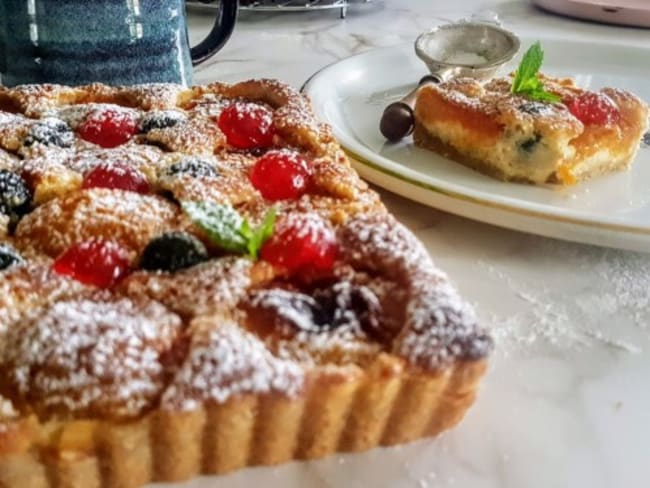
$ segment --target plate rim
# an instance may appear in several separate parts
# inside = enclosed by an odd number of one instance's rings
[[[404,167],[402,172],[398,172],[386,166],[391,165],[396,165],[400,163],[377,153],[371,149],[359,144],[366,151],[383,162],[379,163],[362,154],[356,149],[345,143],[348,136],[340,131],[327,120],[324,120],[331,126],[342,148],[353,161],[408,185],[413,185],[425,190],[434,192],[445,197],[502,211],[506,211],[525,217],[530,217],[548,221],[582,226],[586,228],[631,233],[639,235],[650,235],[650,223],[646,226],[642,226],[612,222],[604,222],[597,217],[562,215],[563,210],[550,208],[546,211],[530,208],[530,202],[519,200],[519,204],[483,198],[474,194],[468,194],[420,180],[413,175],[409,176],[414,170]],[[310,88],[323,74],[341,63],[350,62],[357,58],[370,56],[381,52],[407,50],[412,43],[405,42],[393,45],[375,48],[337,60],[324,66],[309,76],[300,89],[301,93],[311,98],[309,92]],[[588,41],[545,36],[536,36],[535,40],[556,42],[565,41],[575,45],[587,45],[592,49],[602,46],[619,50],[632,50],[650,55],[650,48],[617,44],[608,44],[604,42],[592,42]],[[529,35],[522,35],[522,43],[532,39]],[[482,221],[474,216],[474,220]]]

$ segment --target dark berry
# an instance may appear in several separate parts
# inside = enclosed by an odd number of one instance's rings
[[[62,120],[54,117],[50,117],[41,120],[32,125],[24,141],[24,146],[29,146],[38,143],[50,146],[56,146],[64,148],[71,147],[74,141],[74,134],[71,128]]]
[[[119,163],[103,163],[98,165],[85,175],[82,185],[82,189],[99,188],[114,189],[119,190],[130,191],[143,194],[147,194],[150,190],[150,186],[146,178],[141,172],[134,168],[125,164]]]
[[[317,332],[322,329],[328,318],[326,313],[318,302],[311,296],[305,293],[276,288],[277,289],[265,289],[253,291],[251,298],[255,308],[261,309],[265,316],[273,317],[273,321],[277,332],[293,332],[300,330],[311,332]]]
[[[308,190],[312,172],[311,165],[297,152],[286,150],[277,150],[268,152],[258,160],[251,170],[250,179],[253,185],[266,199],[275,201],[279,200],[296,199],[303,195]]]
[[[325,315],[325,321],[322,325],[336,328],[343,326],[358,326],[371,337],[378,340],[384,340],[380,319],[382,312],[380,301],[374,292],[369,287],[353,284],[348,281],[339,281],[328,287],[315,290],[313,296],[320,305]]]
[[[526,153],[532,153],[536,148],[542,138],[541,134],[537,133],[534,136],[524,140],[523,142],[519,143],[520,149]]]
[[[7,244],[0,244],[0,271],[4,270],[21,263],[24,261],[18,252],[14,248]]]
[[[135,115],[131,112],[125,110],[113,109],[104,109],[102,110],[96,110],[88,114],[77,130],[80,137],[87,141],[98,145],[104,148],[112,148],[123,144],[130,140],[137,132],[137,120]]]
[[[585,124],[594,124],[603,125],[617,122],[620,118],[620,113],[617,107],[612,100],[603,93],[591,92],[584,92],[576,97],[569,99],[564,102],[571,113],[579,120]]]
[[[0,169],[0,211],[9,217],[12,225],[18,222],[21,216],[29,212],[31,208],[32,194],[25,182],[20,176],[8,170]]]
[[[126,276],[130,270],[130,256],[128,251],[116,242],[100,239],[94,239],[71,247],[54,262],[53,269],[57,274],[67,276],[87,285],[92,285],[102,288],[107,288],[113,286]]]
[[[207,260],[209,257],[208,253],[202,242],[192,235],[184,232],[169,232],[155,238],[149,242],[142,255],[140,265],[142,269],[153,271],[166,271],[173,272],[193,266]]]
[[[379,340],[390,340],[386,335],[391,331],[383,331],[381,322],[382,308],[379,299],[374,292],[365,286],[359,285],[343,280],[330,285],[314,289],[310,294],[281,289],[261,290],[252,293],[252,303],[275,316],[275,326],[285,327],[289,326],[291,330],[301,330],[309,332],[320,332],[341,327],[349,327],[363,331],[374,339]]]
[[[228,144],[239,149],[248,149],[270,147],[273,143],[273,137],[275,132],[273,124],[273,112],[264,106],[253,103],[246,103],[238,102],[229,106],[221,112],[217,124],[226,137]]]
[[[140,122],[140,132],[146,133],[154,129],[161,129],[173,127],[186,120],[187,118],[183,113],[175,110],[162,110],[158,111],[150,112],[144,115]]]
[[[171,165],[164,169],[163,176],[189,175],[195,178],[213,178],[218,176],[218,172],[214,166],[210,163],[200,159],[192,157],[186,157],[180,161]]]
[[[518,106],[519,110],[525,113],[532,115],[539,115],[549,111],[549,104],[532,101],[528,101]]]
[[[279,221],[272,236],[262,247],[260,255],[266,261],[276,266],[284,268],[291,272],[298,272],[305,270],[328,271],[333,267],[338,253],[338,246],[335,233],[329,224],[315,214],[295,214]]]

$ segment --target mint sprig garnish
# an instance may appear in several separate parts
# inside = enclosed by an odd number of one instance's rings
[[[544,54],[539,41],[531,46],[524,55],[515,74],[511,89],[512,93],[524,96],[532,100],[555,103],[561,101],[561,97],[545,90],[542,82],[539,78],[538,74],[544,59]]]
[[[273,206],[266,214],[260,226],[256,228],[251,228],[247,220],[243,221],[240,231],[243,236],[247,239],[247,249],[250,256],[256,259],[263,244],[272,236],[277,213],[275,208]]]
[[[193,223],[203,230],[214,244],[227,251],[249,255],[252,259],[257,259],[261,248],[264,243],[273,233],[276,217],[276,208],[271,208],[266,214],[260,226],[254,227],[231,206],[210,202],[182,202],[182,207]]]

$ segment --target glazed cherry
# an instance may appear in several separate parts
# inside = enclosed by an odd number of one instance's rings
[[[285,150],[278,150],[268,152],[259,159],[253,167],[250,174],[250,179],[253,185],[262,195],[266,199],[275,201],[280,200],[297,199],[307,191],[310,182],[312,171],[311,165],[297,152]]]
[[[141,172],[134,168],[121,163],[104,163],[97,166],[85,175],[82,185],[83,189],[98,188],[115,189],[145,194],[150,191],[150,187],[146,178]]]
[[[138,123],[134,113],[124,110],[105,109],[107,110],[96,110],[88,114],[77,130],[80,137],[87,141],[98,145],[104,148],[112,148],[124,144],[134,136],[138,130]]]
[[[102,288],[108,288],[116,284],[129,273],[130,265],[129,252],[117,243],[112,241],[100,239],[94,239],[71,247],[54,262],[53,269],[57,274],[70,277],[82,283]]]
[[[590,92],[585,92],[578,96],[565,101],[565,104],[571,113],[578,119],[585,124],[596,124],[601,125],[618,122],[621,113],[611,99],[602,93]]]
[[[273,114],[271,110],[261,105],[250,103],[245,103],[241,102],[232,104],[222,111],[218,120],[218,125],[221,131],[225,134],[228,144],[239,149],[249,149],[270,147],[273,143],[273,137],[275,132],[273,124]]]
[[[279,221],[272,236],[263,246],[260,254],[262,259],[276,266],[285,268],[292,273],[305,270],[326,271],[332,269],[338,253],[338,246],[335,233],[328,223],[315,214],[294,214],[287,218]]]

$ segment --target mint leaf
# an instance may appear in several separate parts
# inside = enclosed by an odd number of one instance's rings
[[[538,75],[540,69],[543,61],[544,54],[539,41],[531,46],[524,55],[516,72],[513,81],[511,89],[511,93],[525,96],[531,100],[551,102],[559,102],[562,97],[546,91]]]
[[[209,202],[181,202],[182,208],[196,225],[203,230],[214,244],[228,251],[243,254],[247,254],[254,259],[258,257],[260,249],[265,241],[272,235],[276,216],[275,207],[268,211],[261,225],[253,229],[248,221],[242,217],[232,206]]]
[[[538,81],[537,74],[541,67],[544,55],[539,42],[535,42],[524,55],[516,72],[512,87],[513,94],[514,93],[525,88],[535,81]]]
[[[244,221],[240,215],[230,206],[209,202],[182,202],[182,208],[197,226],[202,229],[215,244],[228,251],[240,253],[245,253],[247,250],[247,239],[240,231],[243,225]]]
[[[533,100],[545,102],[556,103],[561,101],[561,97],[555,94],[544,91],[543,87],[539,90],[531,91],[528,97],[533,99]]]
[[[252,258],[256,259],[263,244],[267,240],[272,236],[277,214],[276,208],[271,208],[266,214],[261,225],[251,232],[248,243],[248,250],[249,254]],[[245,222],[246,227],[249,228],[248,222]]]

